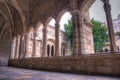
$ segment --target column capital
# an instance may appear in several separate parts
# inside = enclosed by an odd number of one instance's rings
[[[79,15],[77,14],[81,15],[80,11],[76,9],[74,11],[73,9],[70,13],[73,15],[77,15],[75,14]]]
[[[61,25],[59,23],[55,23],[55,27],[59,27]]]
[[[109,2],[104,2],[104,9],[105,11],[109,10],[110,12],[111,8],[111,4],[110,6]]]

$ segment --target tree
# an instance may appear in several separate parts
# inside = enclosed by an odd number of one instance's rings
[[[73,34],[72,36],[73,32],[72,29],[73,31],[73,29],[71,20],[68,20],[68,24],[65,24],[64,27],[65,31],[65,35],[68,41],[70,41],[70,47],[72,50],[73,45],[72,47],[73,43]]]
[[[108,40],[107,27],[106,28],[103,24],[102,26],[102,23],[93,19],[91,21],[93,25],[93,30],[92,28],[93,34],[93,36],[94,40],[93,38],[94,42],[95,52],[99,52],[103,49],[102,48],[104,45]],[[72,30],[73,30],[71,19],[70,21],[69,19],[68,24],[66,24],[64,25],[65,29],[65,35],[68,41],[70,41],[70,46],[72,50],[73,44],[73,34],[72,36],[73,32]]]
[[[103,49],[102,48],[107,41],[108,39],[107,28],[103,25],[102,24],[102,23],[93,19],[91,21],[93,25],[93,30],[92,28],[93,32],[93,36],[94,42],[95,52],[99,52]]]

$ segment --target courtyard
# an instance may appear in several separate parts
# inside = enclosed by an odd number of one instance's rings
[[[4,67],[0,66],[0,80],[120,80],[120,78],[111,77],[103,76],[96,76],[94,75],[95,76],[90,75],[76,74],[62,73],[54,72],[42,71],[25,69],[10,67]]]

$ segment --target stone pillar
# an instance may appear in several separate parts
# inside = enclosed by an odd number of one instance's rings
[[[43,50],[42,57],[46,57],[47,55],[47,25],[44,25],[43,30]]]
[[[80,29],[81,31],[80,18],[80,14],[78,10],[75,10],[71,12],[72,16],[72,20],[73,30],[73,55],[76,54],[81,54],[81,34]]]
[[[111,5],[109,4],[109,0],[102,0],[104,4],[104,9],[106,16],[108,28],[109,35],[110,41],[110,46],[111,52],[116,52],[117,50],[116,44],[115,41],[115,34],[114,33],[112,20],[111,13]]]
[[[17,58],[17,50],[18,42],[18,38],[16,38],[16,42],[15,45],[16,43],[15,48],[15,53],[14,58]]]
[[[27,56],[28,52],[28,33],[24,33],[24,39],[25,37],[24,42],[24,53],[23,58],[25,58]]]
[[[16,41],[15,54],[15,58],[18,58],[19,54],[19,44],[20,42],[18,37],[16,40]]]
[[[61,55],[61,44],[62,44],[61,38],[62,38],[62,36],[61,33],[59,34],[59,53],[60,53],[60,56],[63,56]],[[60,31],[59,31],[60,32]]]
[[[43,49],[43,40],[40,40],[40,57],[42,57]]]
[[[23,52],[23,48],[24,50],[23,43],[23,37],[21,35],[20,39],[20,43],[19,52],[19,58],[22,58],[23,54],[22,56]]]
[[[32,57],[35,57],[36,55],[36,34],[37,36],[36,31],[34,28],[34,33],[33,46],[33,50]]]
[[[19,58],[19,54],[20,54],[19,50],[20,46],[20,37],[18,38],[18,42],[17,53],[17,58]]]
[[[15,39],[12,39],[11,44],[11,54],[10,59],[14,59],[15,53]]]
[[[55,56],[59,56],[60,55],[60,51],[59,48],[60,50],[59,45],[59,30],[60,26],[58,22],[56,20],[55,29]]]
[[[21,58],[25,58],[25,39],[23,35],[22,45],[21,52]]]

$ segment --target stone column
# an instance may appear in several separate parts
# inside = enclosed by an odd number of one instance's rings
[[[43,50],[42,57],[46,57],[47,55],[47,25],[44,25],[43,30]]]
[[[61,55],[61,44],[62,44],[62,41],[61,42],[62,34],[61,33],[59,34],[59,54],[60,54],[60,56],[63,56]],[[60,32],[60,31],[59,31]]]
[[[17,53],[17,58],[19,58],[20,51],[19,53],[20,45],[20,37],[18,38],[18,42]]]
[[[43,40],[40,40],[40,57],[42,57],[43,49]]]
[[[18,58],[19,54],[19,44],[20,42],[18,37],[16,40],[16,41],[15,54],[15,58]]]
[[[21,58],[25,58],[25,39],[23,35],[22,45],[21,52]]]
[[[23,50],[24,46],[23,48],[23,37],[21,35],[20,39],[20,43],[19,52],[19,58],[22,58]]]
[[[33,50],[32,57],[35,57],[36,55],[36,37],[37,33],[36,35],[36,30],[34,30],[34,34],[33,45]]]
[[[11,44],[11,54],[10,59],[14,59],[15,53],[15,39],[12,39]]]
[[[60,55],[59,46],[59,30],[60,26],[58,22],[56,20],[55,29],[55,56],[59,56]]]
[[[24,39],[25,37],[24,42],[24,53],[23,57],[24,59],[27,55],[28,51],[28,33],[24,33]]]
[[[15,48],[15,53],[14,58],[17,58],[17,50],[18,42],[18,38],[16,38],[16,42],[15,45],[16,43]]]
[[[80,18],[80,14],[78,10],[75,10],[71,12],[72,16],[72,20],[73,30],[73,55],[76,54],[81,54],[81,34],[80,29],[81,31]]]
[[[115,41],[115,36],[113,26],[111,14],[111,5],[109,4],[109,0],[102,0],[104,4],[104,9],[106,16],[108,28],[109,35],[110,41],[110,46],[111,52],[116,52],[117,50],[116,44]]]

